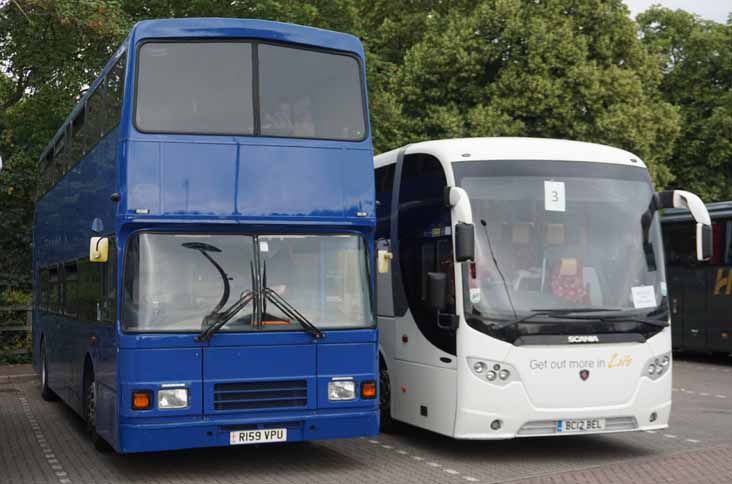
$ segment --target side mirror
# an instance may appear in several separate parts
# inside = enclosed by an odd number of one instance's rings
[[[445,310],[447,306],[447,294],[448,290],[447,283],[447,273],[430,272],[427,273],[428,281],[428,297],[430,306],[436,311],[441,312]]]
[[[475,242],[474,225],[460,222],[455,225],[455,236],[454,240],[455,244],[455,258],[457,262],[474,261],[475,253]]]
[[[711,259],[713,252],[713,248],[712,229],[710,225],[705,225],[697,222],[696,227],[696,252],[697,260],[704,261]]]
[[[104,263],[108,261],[109,251],[109,239],[106,237],[92,237],[90,240],[89,261],[97,263]]]
[[[710,259],[713,254],[713,243],[712,236],[711,219],[707,209],[702,200],[696,195],[690,192],[681,190],[674,190],[655,193],[654,198],[656,209],[671,208],[687,208],[690,212],[696,224],[696,256],[698,261],[705,261]]]

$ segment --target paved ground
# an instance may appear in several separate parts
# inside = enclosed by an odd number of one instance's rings
[[[123,456],[98,454],[86,440],[80,420],[62,404],[42,402],[37,383],[20,377],[0,382],[0,483],[52,483],[57,484],[113,482],[178,483],[337,483],[464,483],[468,482],[561,483],[732,483],[732,358],[680,357],[675,361],[674,406],[671,428],[667,432],[575,437],[522,439],[496,442],[470,442],[456,441],[412,428],[370,439],[241,448],[208,449],[170,453]],[[14,369],[16,375],[27,374],[27,368]]]

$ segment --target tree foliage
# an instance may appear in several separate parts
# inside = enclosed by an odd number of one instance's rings
[[[732,196],[732,23],[722,24],[703,20],[682,10],[671,10],[659,7],[654,7],[639,15],[638,19],[643,35],[643,41],[648,50],[659,57],[663,74],[661,90],[665,99],[679,108],[681,116],[681,133],[668,160],[668,166],[677,178],[672,186],[696,191],[705,201],[731,200]]]
[[[729,197],[727,177],[710,183],[711,172],[727,165],[730,159],[730,27],[703,22],[680,13],[655,8],[640,17],[643,38],[620,0],[375,0],[371,2],[343,0],[0,0],[0,153],[6,163],[0,181],[0,285],[27,286],[29,279],[32,211],[37,158],[85,87],[90,83],[136,21],[151,18],[214,16],[279,20],[353,33],[363,39],[366,49],[372,128],[377,152],[427,138],[506,135],[570,138],[606,143],[633,151],[647,161],[658,186],[674,183],[691,187],[710,197]]]

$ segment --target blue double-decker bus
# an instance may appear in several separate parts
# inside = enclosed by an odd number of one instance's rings
[[[352,35],[268,21],[228,19],[176,19],[139,22],[74,108],[41,157],[40,191],[34,219],[34,366],[40,374],[43,398],[60,398],[84,418],[94,445],[126,453],[200,447],[367,436],[378,432],[377,344],[373,288],[374,179],[367,107],[363,48]]]

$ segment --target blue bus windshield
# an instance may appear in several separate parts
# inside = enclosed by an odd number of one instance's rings
[[[360,141],[366,136],[366,123],[359,61],[356,57],[332,52],[242,41],[194,42],[156,42],[145,42],[139,50],[138,89],[135,120],[138,129],[145,132],[246,135]]]
[[[196,332],[201,330],[203,318],[222,302],[227,305],[239,298],[241,294],[252,289],[253,237],[246,235],[214,235],[143,233],[128,241],[123,282],[122,324],[125,330],[133,332]],[[284,298],[308,319],[322,329],[341,329],[373,326],[374,320],[371,312],[365,244],[361,237],[353,235],[259,235],[261,270],[266,269],[267,285]],[[303,330],[298,322],[290,320],[271,304],[267,306],[261,328],[251,324],[251,306],[244,308],[221,330],[235,332],[285,330]],[[221,269],[227,278],[230,295],[221,297],[226,290]]]

